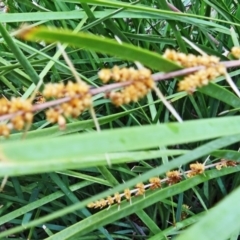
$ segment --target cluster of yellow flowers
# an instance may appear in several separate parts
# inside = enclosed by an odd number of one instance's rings
[[[198,163],[199,162],[192,164],[190,164],[190,169],[192,170],[187,173],[187,177],[193,177],[200,174],[204,173],[205,169],[205,168],[204,164]]]
[[[159,188],[161,188],[163,182],[167,183],[168,186],[175,184],[181,181],[183,173],[182,175],[179,170],[174,170],[166,173],[166,178],[162,179],[158,177],[154,177],[150,179],[148,184],[138,183],[135,187],[135,188],[131,190],[126,188],[122,194],[117,193],[113,196],[109,196],[105,199],[102,199],[98,201],[88,204],[89,209],[90,208],[99,208],[101,209],[107,206],[109,206],[109,207],[115,203],[120,204],[123,197],[127,200],[130,201],[132,196],[137,196],[144,195],[147,188],[153,190]],[[199,175],[204,173],[206,167],[204,164],[196,162],[197,163],[190,164],[190,170],[186,172],[188,173],[185,175],[189,178]],[[215,164],[216,169],[220,170],[222,167],[235,166],[238,164],[234,161],[224,160],[220,160],[222,161],[217,164]]]
[[[179,171],[170,171],[166,173],[167,179],[168,184],[171,185],[175,184],[181,181],[181,175]]]
[[[232,55],[237,58],[240,58],[240,47],[238,46],[236,46],[232,48],[231,51]]]
[[[163,55],[163,57],[175,62],[180,65],[186,68],[194,67],[198,66],[202,66],[209,67],[219,64],[219,58],[215,56],[201,55],[197,56],[192,54],[186,54],[178,52],[177,52],[174,50],[167,49]]]
[[[216,165],[216,169],[221,170],[222,168],[230,166],[233,167],[237,166],[239,163],[239,162],[229,160],[223,159]]]
[[[46,111],[46,116],[48,121],[52,123],[58,123],[60,129],[64,129],[66,121],[64,117],[76,117],[80,115],[85,109],[89,108],[92,103],[91,97],[92,97],[89,91],[89,87],[85,82],[78,83],[74,83],[70,81],[65,85],[63,83],[47,84],[44,89],[43,94],[44,98],[57,98],[70,97],[70,100]]]
[[[66,97],[70,98],[65,102],[60,104],[47,110],[46,115],[47,120],[52,123],[58,123],[61,129],[65,129],[66,117],[77,117],[86,109],[90,107],[92,103],[92,97],[89,86],[84,82],[74,83],[70,81],[66,84],[60,83],[50,84],[52,83],[46,85],[42,93],[38,93],[36,97],[33,101],[36,104],[44,103],[48,99],[57,99]],[[122,90],[112,91],[106,95],[111,100],[114,105],[119,106],[133,102],[135,102],[146,95],[150,90],[154,88],[155,84],[152,78],[150,70],[145,68],[140,69],[128,68],[120,68],[116,65],[111,69],[101,69],[98,74],[103,83],[108,83],[110,80],[121,83],[127,82],[124,86],[120,86]],[[197,56],[190,54],[179,53],[174,50],[167,49],[163,56],[168,59],[177,63],[186,68],[198,66],[205,66],[205,68],[192,74],[188,75],[181,81],[179,83],[178,87],[180,91],[186,91],[190,93],[194,92],[197,88],[208,84],[210,80],[226,73],[226,67],[220,63],[218,58],[214,56]],[[32,108],[33,109],[31,100],[25,100],[18,98],[14,98],[10,101],[4,98],[0,100],[0,116],[22,111],[21,113],[13,114],[9,123],[0,125],[0,134],[6,137],[9,136],[11,129],[22,130],[26,123],[31,123],[33,118]],[[240,57],[240,47],[232,47],[232,54],[236,57]]]
[[[110,206],[115,203],[120,204],[123,197],[129,201],[131,201],[131,198],[133,194],[136,196],[144,195],[146,190],[146,188],[155,189],[161,187],[161,182],[160,178],[156,177],[157,178],[153,178],[149,179],[150,184],[146,185],[145,185],[142,183],[138,183],[133,190],[127,189],[124,190],[124,193],[120,194],[119,193],[115,193],[113,197],[112,196],[108,196],[106,199],[102,199],[93,203],[88,204],[88,207],[91,208],[102,208],[106,206]]]
[[[12,114],[16,113],[16,115],[12,117],[9,123],[1,124],[0,127],[0,135],[5,136],[3,137],[8,137],[12,129],[21,130],[24,128],[25,124],[29,124],[32,122],[33,118],[32,108],[32,104],[30,100],[26,100],[19,98],[12,98],[10,101],[4,98],[0,98],[0,116],[2,116],[8,114]]]
[[[145,68],[137,70],[133,68],[124,68],[120,69],[120,68],[116,66],[111,69],[104,69],[100,70],[98,74],[100,79],[105,83],[110,82],[108,81],[112,80],[116,82],[122,82],[131,81],[131,84],[125,87],[119,91],[118,92],[114,91],[110,92],[108,95],[114,105],[119,106],[130,103],[131,101],[135,102],[146,95],[154,86],[154,82],[152,78],[151,77],[151,72],[149,69],[145,69]]]
[[[226,73],[226,69],[224,65],[220,64],[220,60],[218,57],[205,55],[201,56],[196,56],[192,54],[187,55],[183,53],[179,53],[173,50],[171,50],[167,49],[163,56],[168,59],[175,62],[184,67],[189,68],[189,67],[204,66],[207,68],[186,76],[181,82],[180,80],[178,87],[180,92],[181,91],[185,91],[189,93],[193,93],[196,89],[196,88],[201,87],[206,85],[212,80],[221,75],[223,75]]]

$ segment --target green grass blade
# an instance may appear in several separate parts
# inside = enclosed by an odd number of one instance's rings
[[[27,73],[34,84],[37,84],[39,80],[39,76],[38,75],[27,59],[14,41],[3,26],[4,25],[0,24],[0,31],[3,37],[8,45],[11,49],[17,59],[24,69],[26,73]]]
[[[119,152],[158,147],[159,143],[163,146],[178,144],[194,141],[204,140],[223,136],[227,136],[240,133],[240,128],[239,123],[240,117],[223,117],[225,118],[205,119],[201,120],[187,121],[183,123],[172,123],[159,125],[135,127],[103,131],[71,136],[67,136],[57,139],[53,138],[46,141],[42,139],[27,140],[23,142],[15,142],[3,143],[0,148],[1,158],[7,163],[8,161],[12,162],[17,161],[17,162],[34,161],[48,161],[55,159],[69,159],[77,157],[93,155],[93,149],[95,154],[101,154],[115,152]],[[94,141],[94,150],[93,147],[93,139]],[[79,142],[82,144],[79,146]]]
[[[131,5],[127,3],[124,3],[120,1],[100,0],[57,0],[60,1],[78,3],[85,2],[89,4],[91,3],[92,4],[100,6],[108,6],[112,7],[123,8],[141,11],[141,12],[154,13],[158,14],[160,18],[160,16],[164,16],[167,20],[171,19],[172,20],[178,20],[178,21],[190,23],[199,25],[199,23],[208,25],[208,21],[216,21],[220,23],[231,24],[238,26],[240,26],[240,24],[216,18],[213,18],[200,15],[196,15],[187,13],[177,12],[164,10],[142,5]],[[218,24],[213,23],[214,25],[218,27],[218,29],[222,27]],[[207,20],[207,21],[203,21],[202,19]]]
[[[240,226],[239,221],[240,210],[239,205],[240,192],[240,188],[236,189],[236,190],[223,200],[215,207],[205,216],[196,224],[187,230],[176,239],[179,240],[190,240],[194,238],[196,240],[211,240],[213,239],[224,240],[230,237],[231,234],[238,230]]]
[[[95,155],[94,153],[90,156],[84,156],[80,158],[73,159],[69,158],[63,160],[55,159],[48,162],[47,161],[43,162],[35,161],[24,164],[19,165],[18,161],[8,164],[4,164],[4,167],[0,171],[0,176],[4,177],[6,175],[10,175],[12,176],[30,174],[44,172],[65,170],[66,169],[73,169],[98,166],[103,166],[108,164],[106,157],[106,154],[101,154]],[[107,155],[110,160],[111,164],[118,164],[132,162],[138,162],[144,160],[148,160],[154,158],[172,156],[170,157],[184,154],[189,151],[181,150],[162,150],[160,151],[138,151],[122,153],[108,153]]]
[[[119,43],[110,39],[105,38],[81,32],[82,33],[74,33],[71,31],[65,30],[61,30],[53,28],[40,27],[25,31],[21,35],[24,39],[33,41],[38,40],[42,40],[48,42],[56,42],[67,43],[72,46],[79,47],[84,47],[88,49],[103,53],[114,55],[126,60],[139,61],[143,64],[151,68],[156,69],[160,71],[170,71],[180,69],[180,67],[174,63],[164,58],[159,54],[143,49],[134,46],[126,43],[119,44]]]
[[[235,108],[239,108],[240,106],[240,99],[234,94],[225,88],[220,86],[213,83],[210,83],[209,85],[199,89],[197,90],[200,92],[210,96],[224,102],[231,106]]]

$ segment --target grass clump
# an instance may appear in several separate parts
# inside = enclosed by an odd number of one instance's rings
[[[129,1],[19,1],[1,1],[0,28],[1,37],[0,53],[0,87],[1,95],[0,104],[1,166],[0,170],[1,178],[0,238],[27,239],[163,239],[171,238],[182,239],[239,239],[238,215],[239,183],[239,149],[240,132],[238,111],[240,105],[239,80],[238,5],[233,1],[223,1],[221,5],[217,2],[185,1],[143,1],[133,3]]]

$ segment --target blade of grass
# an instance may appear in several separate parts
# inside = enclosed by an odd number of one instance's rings
[[[238,219],[240,212],[240,208],[236,207],[239,203],[240,193],[240,188],[238,188],[222,201],[215,207],[209,211],[207,215],[202,217],[202,218],[198,223],[191,227],[178,237],[175,239],[180,240],[185,240],[195,238],[193,239],[200,240],[204,239],[207,240],[213,240],[216,236],[220,240],[224,240],[228,238],[231,234],[239,229],[240,225]],[[215,223],[217,218],[217,224]]]
[[[32,66],[22,52],[14,41],[13,39],[8,33],[1,23],[0,24],[0,31],[3,37],[8,45],[11,49],[17,59],[22,66],[25,71],[29,76],[32,82],[37,85],[37,84],[39,81],[39,77],[38,75]]]
[[[134,61],[138,60],[143,64],[152,68],[157,69],[161,71],[168,71],[180,69],[181,67],[170,61],[164,58],[159,54],[143,49],[134,46],[126,43],[119,44],[119,43],[110,39],[105,38],[81,32],[82,33],[74,33],[68,30],[50,29],[43,27],[25,30],[21,33],[21,37],[27,40],[33,40],[31,41],[39,40],[43,40],[47,42],[56,42],[67,43],[74,46],[85,47],[89,49],[108,54],[115,55],[124,59]]]

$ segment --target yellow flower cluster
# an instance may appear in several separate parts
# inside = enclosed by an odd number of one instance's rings
[[[214,67],[209,67],[205,69],[196,72],[196,73],[186,76],[183,80],[179,82],[178,86],[178,90],[181,91],[185,91],[189,93],[193,93],[196,89],[197,88],[207,85],[208,85],[209,81],[210,81],[221,75],[225,74],[226,70],[224,66],[219,64],[220,65],[218,65]]]
[[[209,67],[214,66],[219,64],[219,58],[215,56],[210,56],[206,55],[202,56],[202,55],[197,56],[192,54],[186,54],[177,52],[174,50],[167,49],[163,55],[163,57],[175,62],[180,65],[186,68],[194,67],[198,66],[202,66]]]
[[[180,92],[181,91],[185,91],[189,93],[193,93],[196,89],[196,88],[201,87],[208,84],[209,82],[217,77],[226,73],[226,69],[224,65],[220,64],[219,60],[220,60],[218,57],[205,55],[203,56],[196,56],[192,54],[187,55],[183,53],[179,53],[173,50],[166,50],[166,51],[163,56],[168,59],[172,61],[174,61],[180,65],[186,68],[200,66],[205,66],[206,68],[202,70],[196,72],[187,76],[181,81],[180,80],[178,87]]]
[[[161,182],[160,178],[156,177],[152,178],[150,178],[149,181],[151,185],[150,188],[151,189],[153,190],[161,187]]]
[[[166,173],[167,179],[168,184],[171,185],[175,184],[181,181],[181,175],[179,171],[170,171]]]
[[[123,197],[129,201],[131,201],[131,197],[135,192],[135,196],[137,196],[144,195],[147,187],[153,190],[161,187],[161,181],[159,178],[155,177],[156,178],[152,178],[149,180],[150,184],[146,185],[145,185],[142,183],[138,183],[133,190],[125,189],[123,194],[116,193],[113,197],[110,196],[105,199],[102,199],[93,203],[88,204],[88,207],[91,208],[102,208],[106,206],[110,206],[115,203],[120,204]]]
[[[55,84],[47,84],[43,92],[43,96],[47,98],[57,98],[70,97],[70,100],[46,111],[46,116],[48,121],[52,123],[58,123],[60,129],[64,129],[66,121],[64,117],[76,117],[80,115],[85,109],[89,108],[92,102],[91,97],[92,97],[89,91],[89,87],[85,82],[78,83],[74,83],[70,81],[65,85],[63,83]]]
[[[131,196],[133,195],[135,196],[144,195],[147,188],[152,190],[156,189],[161,188],[162,184],[162,182],[166,182],[168,186],[171,185],[175,184],[181,181],[182,179],[182,175],[180,171],[174,170],[166,173],[166,178],[161,180],[160,178],[156,177],[151,178],[149,179],[149,183],[145,185],[142,183],[138,183],[135,187],[135,188],[131,190],[129,189],[125,189],[123,194],[116,193],[113,197],[109,195],[106,199],[102,199],[93,203],[88,204],[89,209],[90,208],[102,208],[106,206],[110,206],[114,204],[115,203],[120,204],[123,197],[127,200],[131,202]],[[197,163],[190,164],[190,168],[191,170],[186,172],[188,178],[204,173],[206,167],[204,164],[196,162]],[[223,167],[231,166],[234,167],[238,165],[239,163],[235,161],[227,160],[223,159],[217,164],[213,164],[214,167],[215,165],[218,170],[219,170]],[[184,205],[185,211],[189,209],[189,207]]]
[[[132,195],[137,196],[144,195],[147,188],[148,189],[154,190],[160,188],[161,188],[161,179],[158,177],[154,177],[149,179],[149,184],[144,185],[143,183],[138,183],[135,187],[135,188],[131,190],[127,189],[124,190],[124,193],[121,194],[117,193],[112,197],[110,196],[105,199],[102,199],[93,203],[91,203],[87,206],[90,208],[102,208],[106,206],[109,206],[115,203],[120,204],[123,197],[129,201],[131,201],[131,197]],[[166,181],[168,185],[172,185],[177,183],[181,181],[181,175],[179,171],[170,171],[166,173],[167,179],[166,177]]]
[[[222,168],[230,166],[233,167],[237,166],[239,164],[238,162],[224,159],[220,159],[222,160],[216,165],[216,169],[219,170],[223,169]]]
[[[33,118],[32,108],[32,104],[30,100],[26,100],[19,98],[12,98],[10,102],[8,99],[3,98],[1,99],[0,100],[0,116],[8,114],[13,114],[13,116],[8,124],[1,124],[0,127],[0,135],[7,137],[9,136],[10,132],[12,129],[21,130],[24,128],[25,124],[29,124],[32,122]],[[15,112],[18,115],[14,115]]]
[[[124,88],[117,92],[113,91],[108,94],[108,96],[111,100],[114,105],[119,106],[130,103],[131,101],[135,102],[146,95],[154,86],[154,82],[152,78],[151,77],[151,71],[148,69],[141,69],[137,70],[133,68],[124,68],[120,69],[120,68],[116,66],[111,69],[104,69],[100,70],[98,74],[100,79],[105,83],[110,82],[108,81],[112,80],[116,82],[122,82],[131,81],[132,83]]]
[[[192,164],[190,164],[190,169],[192,170],[188,172],[187,177],[189,177],[189,178],[200,174],[204,173],[205,169],[205,168],[204,164],[198,163],[199,162]]]
[[[236,58],[240,58],[240,47],[238,46],[236,46],[232,48],[231,51],[232,55]]]

